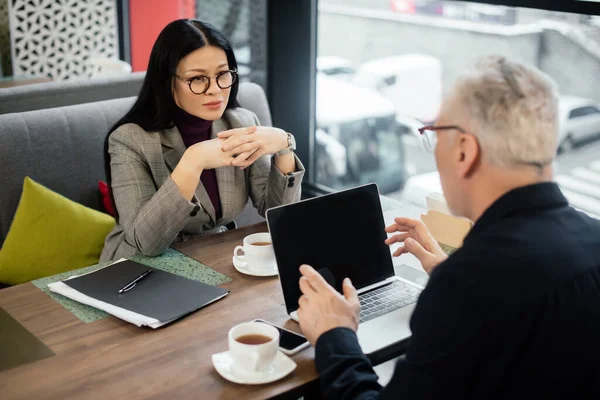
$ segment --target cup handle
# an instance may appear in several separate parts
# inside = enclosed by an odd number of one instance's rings
[[[245,255],[245,251],[243,256],[239,256],[238,253],[239,250],[244,251],[244,250],[243,246],[241,246],[237,245],[234,251],[234,256],[238,261],[245,262],[246,257]]]

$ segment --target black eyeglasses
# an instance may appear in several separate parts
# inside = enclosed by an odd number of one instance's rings
[[[425,149],[430,152],[434,152],[437,141],[436,131],[443,130],[457,130],[462,133],[467,133],[464,129],[457,125],[437,126],[430,125],[417,129],[420,133]]]
[[[181,77],[177,75],[173,76],[183,82],[188,84],[190,90],[193,94],[200,95],[205,93],[209,89],[211,82],[211,77],[200,75],[187,79]],[[226,71],[221,71],[214,76],[217,86],[222,89],[230,88],[235,82],[238,74],[237,70],[228,70]]]

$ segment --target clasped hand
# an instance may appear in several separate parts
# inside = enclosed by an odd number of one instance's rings
[[[196,166],[200,170],[217,168],[227,166],[235,166],[245,168],[249,166],[259,158],[264,155],[269,154],[273,154],[287,147],[287,133],[281,129],[269,127],[255,126],[238,128],[225,131],[218,133],[216,138],[197,143],[189,148],[187,152],[190,156],[187,159],[191,160]]]
[[[259,158],[268,154],[274,154],[288,147],[288,136],[286,132],[281,129],[271,127],[259,126],[254,128],[251,132],[246,132],[235,129],[221,132],[217,135],[219,139],[224,140],[222,147],[224,152],[234,152],[235,156],[230,165],[246,168]]]

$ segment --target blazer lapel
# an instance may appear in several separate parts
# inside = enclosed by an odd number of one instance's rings
[[[173,128],[167,129],[162,132],[161,139],[163,150],[163,157],[171,172],[172,172],[180,161],[186,149],[185,145],[177,128],[174,126]],[[201,206],[206,210],[213,221],[216,221],[216,212],[206,190],[201,182],[199,182],[195,193]]]
[[[172,172],[175,168],[181,159],[186,149],[178,129],[174,126],[161,132],[161,140],[163,155],[164,159],[170,170]]]
[[[215,170],[222,211],[222,218],[233,217],[233,211],[232,196],[234,195],[232,185],[235,180],[235,167],[231,166],[226,167],[222,167]],[[212,127],[211,138],[216,138],[218,133],[230,129],[223,116],[222,118],[213,122]]]

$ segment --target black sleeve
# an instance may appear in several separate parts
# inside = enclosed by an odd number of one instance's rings
[[[321,386],[325,399],[404,399],[463,398],[468,397],[467,383],[476,373],[476,357],[481,346],[477,341],[485,324],[480,305],[472,291],[469,280],[446,274],[434,274],[420,297],[411,321],[412,336],[405,359],[398,362],[392,379],[384,389],[377,382],[378,378],[366,356],[362,353],[355,332],[345,328],[338,328],[327,332],[318,339],[316,346],[316,363],[321,376]]]
[[[347,328],[337,328],[327,332],[319,337],[315,347],[315,361],[321,377],[321,385],[325,399],[362,399],[377,398],[382,388],[378,383],[378,377],[374,371],[369,360],[363,353],[359,345],[355,332]]]

